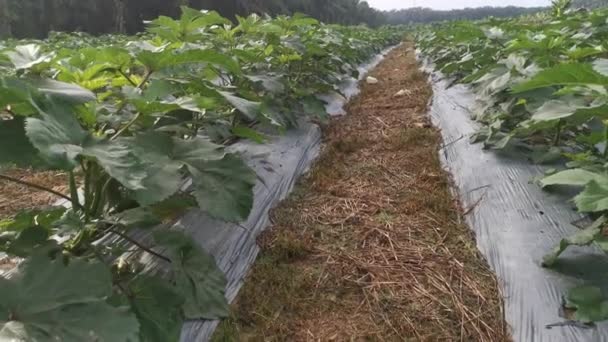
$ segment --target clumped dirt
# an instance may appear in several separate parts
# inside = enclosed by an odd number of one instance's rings
[[[0,220],[15,215],[19,210],[30,209],[50,205],[61,198],[52,194],[28,187],[28,186],[0,179]],[[68,180],[66,173],[58,171],[45,171],[17,168],[0,170],[1,174],[51,189],[61,193],[68,193]]]
[[[346,116],[332,122],[325,132],[326,146],[318,162],[289,198],[273,212],[273,224],[259,240],[262,251],[233,308],[233,317],[223,322],[213,340],[219,341],[509,341],[509,337],[503,317],[501,297],[496,279],[477,250],[472,232],[462,223],[463,211],[451,194],[449,176],[441,168],[438,152],[442,143],[439,132],[431,124],[425,112],[432,92],[425,75],[418,70],[411,44],[405,44],[392,52],[370,75],[380,80],[378,84],[362,84],[362,93],[349,104]]]

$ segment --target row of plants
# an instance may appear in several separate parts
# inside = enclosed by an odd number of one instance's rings
[[[430,59],[441,72],[457,83],[469,84],[478,99],[473,117],[482,124],[480,129],[472,138],[473,142],[483,143],[486,148],[499,150],[522,157],[539,164],[551,164],[539,184],[548,190],[556,186],[568,186],[580,189],[573,201],[579,212],[590,216],[595,222],[586,228],[563,240],[543,259],[543,267],[555,266],[561,253],[572,245],[586,246],[594,244],[608,253],[606,215],[608,211],[608,48],[608,9],[588,10],[571,10],[569,0],[554,1],[552,10],[534,15],[509,19],[490,19],[479,22],[455,22],[425,27],[418,30],[417,41],[422,55]],[[576,309],[571,318],[586,323],[608,319],[608,304],[597,287],[582,286],[574,289],[565,296],[566,308]]]
[[[0,43],[0,165],[61,170],[66,174],[70,194],[59,193],[40,184],[30,184],[0,172],[0,181],[16,182],[59,196],[68,204],[23,211],[0,221],[0,251],[21,261],[10,277],[0,277],[0,341],[177,341],[184,321],[225,317],[229,310],[224,294],[226,280],[212,257],[173,223],[183,213],[195,207],[218,219],[238,222],[247,218],[251,209],[256,175],[237,154],[227,152],[225,147],[238,139],[250,139],[263,144],[268,133],[279,133],[297,125],[301,118],[325,119],[325,104],[316,95],[334,91],[346,77],[357,76],[357,65],[402,38],[401,28],[334,27],[304,16],[264,18],[253,15],[233,23],[214,12],[199,11],[184,7],[180,19],[162,17],[147,23],[147,31],[136,36],[91,36],[79,33],[55,33],[44,41],[6,41]],[[144,241],[133,238],[135,232],[148,231],[151,238]],[[155,269],[143,266],[151,257],[162,266]]]

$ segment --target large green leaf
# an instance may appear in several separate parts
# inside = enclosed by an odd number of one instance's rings
[[[136,317],[125,308],[111,306],[104,301],[112,294],[112,283],[110,271],[100,263],[89,262],[73,258],[67,266],[62,260],[52,261],[44,255],[34,255],[19,265],[18,273],[10,280],[0,278],[0,339],[12,341],[61,341],[70,342],[93,341],[136,341],[138,336],[139,326]]]
[[[41,113],[41,118],[28,118],[26,122],[26,132],[28,137],[34,146],[39,150],[41,154],[52,166],[67,170],[71,170],[77,165],[76,158],[82,151],[82,146],[89,136],[83,129],[67,106],[60,106],[55,103],[51,103],[48,109],[40,109]]]
[[[165,133],[155,132],[150,132],[138,135],[132,139],[135,152],[145,161],[148,176],[143,182],[143,189],[136,191],[135,198],[140,204],[147,205],[155,203],[165,199],[177,192],[184,181],[185,171],[191,176],[194,186],[194,194],[201,209],[218,218],[233,221],[245,219],[249,214],[253,201],[252,189],[255,182],[255,174],[243,161],[234,156],[226,154],[222,147],[199,137],[187,140],[171,137]]]
[[[184,298],[171,284],[161,278],[149,276],[140,276],[129,284],[129,288],[132,295],[131,300],[133,310],[137,317],[141,326],[140,331],[141,341],[150,342],[166,342],[179,340],[184,319],[184,315],[182,311],[182,307],[184,303]]]
[[[234,221],[247,219],[251,210],[253,202],[253,194],[252,190],[256,180],[255,173],[239,158],[233,155],[227,155],[221,160],[212,161],[193,164],[188,166],[193,180],[194,192],[201,209],[208,211],[211,215],[225,220]]]
[[[241,74],[241,68],[235,60],[228,56],[212,50],[194,49],[196,50],[176,51],[167,49],[160,52],[142,51],[137,55],[137,59],[151,70],[156,71],[172,66],[191,63],[205,63],[220,67],[234,74]]]
[[[226,284],[226,280],[223,273],[217,266],[213,258],[205,251],[194,243],[192,239],[180,232],[172,231],[157,231],[154,235],[155,241],[161,246],[167,248],[170,254],[172,271],[172,278],[178,291],[185,296],[183,310],[187,319],[215,319],[228,316],[229,308],[224,295]]]
[[[95,94],[89,90],[72,83],[62,82],[50,79],[40,79],[38,80],[32,80],[32,85],[36,87],[41,93],[47,94],[70,101],[77,103],[82,103],[96,100]]]
[[[26,45],[20,45],[15,47],[14,51],[10,51],[6,52],[6,54],[17,70],[26,69],[32,68],[33,66],[50,61],[52,56],[49,54],[45,54],[41,53],[39,45],[33,44]]]
[[[579,106],[565,101],[557,100],[550,100],[545,103],[534,112],[532,119],[538,121],[549,121],[563,119],[574,115],[577,110]]]
[[[261,103],[248,100],[228,92],[218,91],[218,93],[224,97],[228,103],[229,103],[235,108],[249,119],[251,120],[255,120],[260,112]]]
[[[574,319],[583,323],[588,323],[608,320],[608,302],[600,289],[593,286],[581,286],[572,289],[567,293],[565,306],[567,308],[576,310],[573,316]]]
[[[161,201],[174,194],[183,183],[183,175],[182,168],[188,163],[193,163],[221,159],[225,154],[220,146],[198,137],[190,140],[184,140],[172,137],[164,133],[152,132],[137,135],[132,141],[135,151],[147,164],[148,176],[144,181],[144,188],[136,192],[136,198],[141,204],[148,205]]]
[[[553,266],[563,252],[570,246],[587,246],[594,242],[596,238],[600,235],[606,222],[606,217],[602,216],[593,223],[593,224],[586,228],[577,232],[570,236],[561,240],[558,246],[555,247],[551,252],[544,256],[543,261],[543,266],[548,267]]]
[[[563,185],[580,186],[584,186],[593,181],[604,184],[608,184],[608,175],[596,173],[582,169],[572,169],[568,170],[565,170],[544,178],[541,181],[541,185],[544,187],[552,185]]]
[[[0,146],[6,147],[0,149],[0,165],[8,165],[13,164],[20,167],[42,166],[44,163],[40,157],[38,152],[31,143],[27,137],[25,131],[25,120],[20,117],[16,117],[10,120],[0,120]]]
[[[49,227],[60,218],[67,209],[63,207],[52,207],[47,209],[39,209],[23,210],[16,214],[14,218],[8,219],[0,221],[0,231],[3,232],[9,231],[18,232],[30,227],[36,226]]]
[[[593,69],[598,73],[604,76],[608,76],[608,59],[602,58],[597,58],[593,63]],[[599,51],[595,49],[592,49],[596,52],[603,53],[603,51]]]
[[[16,114],[16,115],[25,116],[37,113],[37,108],[31,104],[32,99],[36,94],[36,90],[29,84],[24,81],[25,80],[10,77],[6,78],[0,78],[0,108],[10,108],[12,112]]]
[[[595,71],[591,64],[572,64],[562,63],[548,69],[543,70],[537,74],[531,79],[525,82],[512,87],[513,93],[519,93],[539,88],[562,85],[599,85],[603,86],[608,85],[608,77],[602,75]]]
[[[28,118],[26,122],[26,133],[31,142],[40,152],[43,158],[55,167],[67,170],[73,170],[78,164],[78,157],[82,156],[95,159],[106,172],[126,187],[133,190],[143,189],[142,181],[147,175],[143,165],[137,157],[133,154],[129,145],[121,141],[112,141],[95,138],[81,127],[70,107],[53,102],[46,108],[41,110],[41,118]]]
[[[583,192],[579,193],[574,199],[575,204],[580,212],[599,212],[603,211],[608,210],[608,183],[603,182],[599,184],[596,180],[591,180],[586,186]]]

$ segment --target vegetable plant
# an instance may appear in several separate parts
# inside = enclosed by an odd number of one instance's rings
[[[223,293],[227,281],[212,257],[174,223],[187,210],[199,209],[220,220],[236,222],[246,220],[252,207],[256,175],[238,155],[225,148],[237,139],[249,139],[263,143],[267,134],[279,133],[310,117],[325,118],[325,104],[316,95],[337,90],[344,77],[357,76],[357,65],[401,38],[400,28],[343,27],[323,24],[302,15],[263,18],[253,15],[232,23],[215,12],[199,11],[184,7],[180,18],[160,17],[148,23],[146,32],[133,37],[116,35],[97,37],[76,33],[56,33],[45,41],[8,41],[0,47],[0,165],[61,170],[66,174],[68,193],[62,193],[0,173],[0,181],[14,182],[56,195],[60,199],[55,205],[18,212],[0,222],[0,251],[20,262],[7,278],[0,277],[0,340],[72,341],[178,341],[184,320],[225,318],[229,308]],[[149,267],[151,258],[158,267]]]
[[[554,164],[539,183],[547,190],[557,186],[567,186],[579,189],[572,201],[579,212],[590,216],[594,223],[572,236],[564,239],[543,259],[543,266],[554,266],[562,252],[572,245],[595,245],[608,253],[606,215],[608,208],[608,55],[606,42],[608,38],[608,10],[572,10],[570,0],[555,0],[549,12],[509,19],[489,19],[479,22],[453,22],[420,28],[417,34],[419,47],[423,55],[430,59],[442,73],[454,79],[455,83],[467,83],[477,96],[479,106],[474,118],[481,123],[481,129],[472,137],[473,141],[483,143],[486,148],[514,152],[537,164]],[[603,301],[597,302],[597,289],[586,287],[574,290],[567,298],[587,298],[572,306],[581,312],[573,318],[585,322],[608,319],[608,312]],[[591,311],[595,314],[582,314]]]

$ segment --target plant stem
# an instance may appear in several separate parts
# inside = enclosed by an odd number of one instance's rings
[[[132,120],[131,120],[123,127],[113,136],[109,139],[112,140],[114,140],[122,134],[127,130],[138,120],[141,115],[141,114],[139,111]]]
[[[119,68],[118,70],[119,72],[132,86],[137,87],[138,85],[131,79],[129,75],[127,75],[123,70]]]
[[[556,131],[553,142],[553,146],[558,146],[560,142],[561,134],[563,123],[564,122],[560,119],[558,122],[556,129]]]
[[[32,183],[25,181],[9,176],[2,174],[0,174],[0,179],[1,179],[12,182],[30,187],[38,190],[47,192],[71,202],[72,202],[72,198],[68,196],[54,190]]]
[[[75,178],[74,172],[72,171],[71,171],[68,173],[69,177],[69,187],[72,206],[74,208],[82,208],[82,207],[79,200],[78,189]]]
[[[126,240],[132,244],[143,250],[148,253],[153,255],[169,263],[173,262],[167,257],[161,254],[156,252],[149,248],[143,245],[134,239],[125,234],[114,229],[110,229],[109,232],[118,236]]]
[[[86,161],[81,161],[81,168],[84,174],[84,197],[85,219],[88,223],[90,205],[91,203],[91,180],[93,172],[94,166],[86,167],[89,163]]]
[[[604,132],[604,142],[605,144],[603,153],[603,157],[606,159],[608,156],[608,125],[605,125]]]
[[[93,202],[90,209],[93,216],[94,216],[98,215],[99,207],[102,202],[102,199],[105,195],[105,193],[111,181],[111,178],[107,179],[105,182],[101,182],[103,178],[99,178],[101,179],[97,180],[96,187],[94,193],[94,197]]]
[[[142,89],[143,87],[147,82],[151,76],[153,72],[151,69],[148,69],[145,75],[143,80],[141,81],[139,85],[137,85],[137,88]]]

